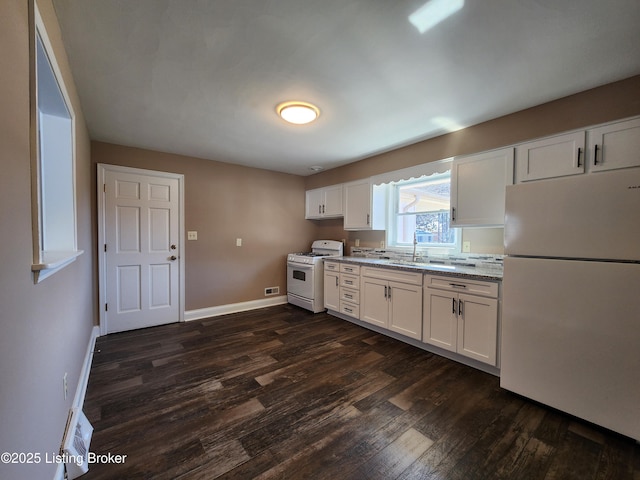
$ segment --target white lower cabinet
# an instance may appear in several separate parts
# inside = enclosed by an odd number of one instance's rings
[[[359,290],[360,286],[360,266],[334,262],[324,262],[324,306],[329,310],[342,313],[355,318],[359,318],[360,314],[359,306],[360,298]]]
[[[370,323],[418,340],[422,339],[422,274],[381,268],[363,267],[361,271],[360,304],[360,320]]]
[[[340,264],[340,297],[339,312],[358,319],[360,315],[360,297],[359,293],[360,287],[360,266],[345,264]]]
[[[335,262],[324,262],[324,307],[329,310],[339,311],[340,295],[340,280],[339,263]]]
[[[498,327],[498,284],[491,282],[469,281],[451,277],[441,277],[425,275],[423,337],[424,342],[459,354],[493,366],[497,365]]]

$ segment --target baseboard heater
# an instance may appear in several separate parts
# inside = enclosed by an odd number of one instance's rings
[[[80,408],[72,408],[69,413],[62,446],[61,450],[61,454],[64,460],[67,475],[67,479],[72,480],[88,472],[88,459],[90,442],[92,435],[94,429]]]

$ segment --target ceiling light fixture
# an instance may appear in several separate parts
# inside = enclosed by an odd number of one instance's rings
[[[300,125],[312,122],[318,118],[320,114],[319,109],[314,105],[306,102],[294,101],[288,101],[282,103],[277,106],[276,110],[279,116],[287,122]]]

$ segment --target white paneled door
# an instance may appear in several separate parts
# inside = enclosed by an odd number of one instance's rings
[[[104,298],[103,333],[110,333],[176,322],[180,320],[180,262],[180,182],[178,178],[165,174],[151,175],[137,172],[105,169],[103,173],[103,207],[104,273],[102,277],[104,284]]]

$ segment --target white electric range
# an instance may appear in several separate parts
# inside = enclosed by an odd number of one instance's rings
[[[313,242],[311,252],[295,253],[287,254],[287,294],[288,302],[317,313],[324,310],[323,266],[323,258],[330,256],[343,256],[343,245],[341,241],[325,240],[318,240]]]

